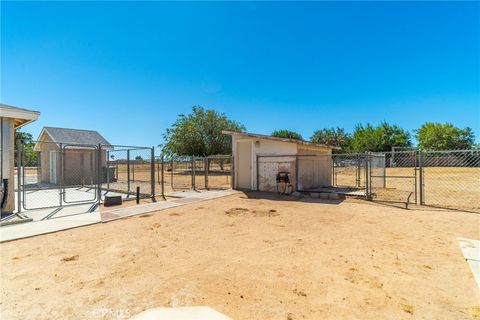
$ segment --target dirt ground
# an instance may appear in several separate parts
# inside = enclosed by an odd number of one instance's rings
[[[406,210],[355,200],[337,202],[308,199],[301,200],[259,193],[234,195],[112,222],[1,244],[1,294],[0,307],[2,319],[125,319],[145,309],[160,306],[207,305],[236,319],[470,319],[480,312],[480,293],[458,246],[457,237],[480,239],[480,214],[459,212]]]

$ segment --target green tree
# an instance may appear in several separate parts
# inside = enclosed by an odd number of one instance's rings
[[[422,149],[427,150],[452,150],[469,149],[473,146],[475,139],[474,133],[471,128],[467,127],[463,129],[456,127],[450,123],[440,123],[426,122],[415,132],[415,136],[418,142],[418,146]]]
[[[399,147],[408,148],[412,147],[411,136],[407,131],[395,125],[391,125],[385,122],[384,122],[375,127],[370,124],[364,126],[360,124],[356,126],[351,138],[350,151],[355,152],[363,152],[367,151],[378,152],[392,151],[392,147]]]
[[[336,127],[338,128],[325,128],[315,131],[310,139],[313,142],[318,143],[325,144],[337,147],[341,147],[340,152],[348,152],[350,148],[351,136],[342,128]]]
[[[193,106],[191,113],[187,115],[181,114],[172,126],[167,129],[163,137],[166,142],[162,149],[163,152],[168,155],[191,156],[204,156],[220,154],[231,154],[231,139],[229,136],[222,134],[222,130],[236,131],[240,132],[245,131],[245,127],[241,124],[232,120],[228,119],[226,115],[210,109],[205,109],[200,106]]]
[[[285,138],[299,140],[303,140],[302,136],[298,133],[293,131],[287,130],[276,130],[272,132],[271,136],[281,138]]]
[[[32,134],[26,132],[16,131],[15,134],[15,166],[17,166],[17,158],[18,142],[23,146],[24,164],[26,166],[36,166],[38,158],[37,152],[34,151],[35,141],[34,143]]]

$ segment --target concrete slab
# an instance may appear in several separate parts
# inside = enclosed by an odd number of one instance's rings
[[[467,239],[463,238],[458,238],[459,244],[465,259],[469,265],[472,272],[475,280],[479,288],[480,288],[480,240]]]
[[[43,209],[24,211],[25,214],[33,216],[35,221],[5,226],[0,227],[0,242],[9,241],[74,228],[89,225],[96,223],[113,221],[119,219],[142,214],[154,211],[158,211],[187,204],[200,202],[211,199],[227,196],[239,192],[232,190],[221,190],[223,191],[198,192],[186,194],[186,197],[165,201],[109,210],[101,212],[97,211],[91,212],[92,204],[85,204],[47,209]]]
[[[202,191],[192,190],[184,190],[182,191],[177,191],[171,192],[164,194],[167,196],[173,197],[177,197],[181,198],[194,196],[199,194],[203,192]],[[207,190],[206,192],[208,192]]]
[[[102,212],[102,222],[106,222],[132,216],[144,214],[149,212],[162,210],[183,205],[194,203],[226,196],[232,194],[236,193],[239,191],[231,190],[223,190],[221,191],[212,191],[188,193],[185,193],[186,196],[181,198],[165,201],[160,201],[152,203],[123,208],[115,209]]]
[[[131,318],[131,320],[232,320],[232,319],[211,308],[203,306],[198,307],[188,307],[166,308],[156,308],[147,310]]]
[[[100,213],[95,211],[94,213],[84,214],[80,216],[66,217],[55,219],[51,219],[39,221],[35,221],[19,224],[0,227],[0,242],[3,242],[20,239],[54,232],[93,224],[101,222]]]

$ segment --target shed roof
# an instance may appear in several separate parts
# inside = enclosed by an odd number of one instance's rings
[[[111,144],[101,135],[96,131],[92,130],[76,129],[67,128],[49,127],[44,127],[40,133],[39,140],[42,138],[43,134],[48,134],[52,140],[56,143],[82,145],[96,145],[101,144],[105,146],[111,146]]]
[[[321,144],[303,140],[301,140],[286,138],[275,137],[267,135],[252,133],[243,132],[227,131],[223,130],[222,133],[227,135],[231,135],[231,136],[235,135],[253,138],[261,139],[265,139],[269,140],[286,142],[291,143],[295,143],[301,145],[316,147],[327,148],[332,149],[339,150],[342,148],[325,144]]]
[[[16,129],[21,127],[38,119],[40,112],[12,106],[5,104],[0,104],[0,116],[2,117],[14,119],[14,128]]]

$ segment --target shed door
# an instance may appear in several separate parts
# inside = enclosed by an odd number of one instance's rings
[[[236,174],[237,182],[237,188],[246,189],[251,189],[252,169],[252,145],[250,140],[245,142],[237,142],[237,176]]]

